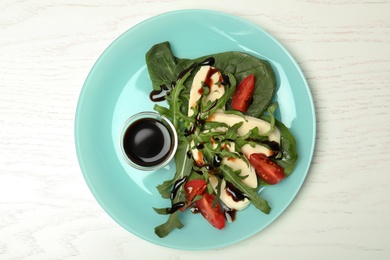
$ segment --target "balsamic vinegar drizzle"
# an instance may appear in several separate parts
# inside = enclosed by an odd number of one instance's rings
[[[174,200],[179,189],[186,181],[187,180],[187,176],[184,177],[176,181],[173,186],[173,189],[170,195],[170,199],[173,200]]]
[[[174,200],[181,186],[186,182],[187,178],[187,176],[184,176],[184,177],[176,181],[173,186],[173,189],[170,195],[171,203]],[[185,202],[178,202],[173,204],[170,206],[172,207],[167,209],[167,214],[171,214],[175,212],[181,208],[185,206]]]
[[[174,213],[175,212],[186,205],[185,204],[184,202],[179,202],[174,204],[170,207],[172,208],[167,209],[167,213],[170,214]]]
[[[213,159],[213,164],[215,167],[219,167],[220,166],[222,161],[222,157],[218,154],[215,154],[214,158]]]
[[[161,85],[160,86],[160,90],[153,90],[150,94],[149,96],[150,98],[153,102],[157,102],[164,101],[167,94],[168,96],[171,90],[172,89],[168,88],[165,84]]]
[[[236,216],[236,210],[234,209],[232,209],[227,206],[223,203],[222,202],[222,207],[225,219],[229,222],[233,222],[235,220]]]
[[[245,193],[243,193],[231,183],[230,182],[226,182],[226,190],[228,194],[229,195],[231,196],[233,200],[237,202],[240,201],[244,200],[246,198],[250,199],[248,197]]]
[[[174,87],[177,81],[178,81],[188,72],[194,69],[195,67],[200,66],[210,66],[214,65],[215,61],[214,57],[210,57],[199,63],[195,63],[190,66],[179,74],[177,79],[176,82],[172,82],[170,87],[169,87],[164,84],[160,85],[160,89],[151,91],[150,95],[149,96],[152,102],[159,102],[164,101]],[[225,80],[225,78],[222,79]]]
[[[211,66],[215,64],[215,60],[214,57],[208,57],[210,58],[206,58],[203,62],[199,63],[199,66]]]

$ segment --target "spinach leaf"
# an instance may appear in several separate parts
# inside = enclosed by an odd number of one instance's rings
[[[285,169],[284,170],[286,176],[290,175],[294,168],[298,159],[298,155],[296,141],[294,137],[288,128],[281,122],[275,119],[275,125],[279,130],[281,135],[281,139],[280,148],[282,152],[282,158],[278,160],[275,160],[275,162]],[[260,118],[269,122],[271,121],[271,119],[268,115],[264,115]]]
[[[174,70],[173,74],[177,76],[178,75],[192,64],[197,62],[198,64],[211,56],[216,60],[213,66],[225,73],[233,74],[237,81],[240,82],[246,77],[252,74],[255,74],[255,90],[253,96],[253,102],[249,107],[246,113],[248,115],[256,117],[260,117],[266,110],[270,104],[276,92],[276,78],[273,70],[268,61],[262,60],[249,54],[235,51],[225,52],[201,57],[193,60],[175,58],[179,61]],[[189,92],[193,78],[193,74],[185,84]],[[229,103],[228,105],[228,109],[232,109]]]
[[[199,63],[210,57],[214,57],[215,61],[213,66],[226,73],[233,74],[237,81],[240,82],[246,77],[251,74],[255,74],[255,90],[253,96],[253,102],[249,107],[245,114],[256,117],[260,117],[266,110],[270,104],[276,92],[276,80],[274,72],[268,61],[260,59],[256,57],[246,53],[234,51],[214,54],[193,59],[183,59],[174,56],[171,50],[169,42],[163,42],[153,46],[146,54],[146,61],[149,73],[154,89],[160,89],[161,84],[168,86],[178,78],[181,73],[195,63]],[[184,103],[183,97],[188,96],[193,78],[198,68],[197,67],[184,83],[186,87],[181,97]],[[185,105],[182,112],[186,112],[187,107]],[[232,109],[228,101],[228,109]]]
[[[279,165],[283,167],[285,172],[286,176],[290,175],[293,170],[298,159],[298,155],[296,141],[294,137],[286,126],[282,123],[276,120],[275,125],[277,126],[281,133],[281,148],[283,155],[282,159],[276,161]]]
[[[174,74],[173,73],[176,66],[176,59],[172,53],[169,42],[164,42],[152,46],[150,50],[146,54],[146,62],[151,81],[152,81],[153,89],[159,90],[161,85],[165,85],[169,87],[174,78]]]

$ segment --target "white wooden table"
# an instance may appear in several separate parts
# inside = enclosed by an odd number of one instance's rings
[[[272,1],[240,0],[213,1],[207,0],[178,1],[95,0],[81,1],[72,0],[64,1],[39,0],[33,1],[1,0],[0,5],[0,259],[240,259],[243,255],[250,259],[390,259],[390,31],[390,0],[367,1],[363,0],[278,0]],[[165,248],[147,242],[126,231],[111,219],[98,204],[87,187],[78,164],[74,142],[74,119],[78,97],[87,74],[104,49],[122,33],[138,23],[157,14],[178,9],[211,9],[237,15],[256,24],[269,32],[291,52],[305,73],[313,95],[317,116],[317,143],[312,165],[303,187],[290,207],[271,225],[257,235],[227,248],[207,251],[183,251]]]

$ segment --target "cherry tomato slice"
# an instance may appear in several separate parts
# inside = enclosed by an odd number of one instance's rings
[[[250,155],[250,163],[255,169],[256,173],[260,179],[269,184],[275,184],[279,182],[283,179],[285,178],[284,169],[265,155],[260,153],[255,153]]]
[[[246,112],[248,108],[252,101],[254,91],[255,83],[255,77],[253,73],[242,80],[235,91],[235,92],[232,98],[232,105],[233,109],[238,110],[244,113]]]
[[[187,199],[190,202],[194,199],[196,195],[202,195],[204,192],[207,186],[207,184],[205,180],[198,179],[194,179],[185,183],[184,188],[186,193]]]
[[[224,228],[225,226],[225,218],[220,204],[218,202],[213,208],[212,206],[214,201],[216,197],[215,195],[207,193],[205,193],[202,198],[198,200],[195,202],[196,206],[199,210],[202,215],[211,225],[220,230]]]

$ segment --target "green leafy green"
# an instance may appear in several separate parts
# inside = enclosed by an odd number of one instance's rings
[[[247,53],[234,51],[219,53],[201,57],[194,59],[182,59],[174,56],[171,50],[169,42],[163,42],[153,46],[148,52],[146,56],[146,60],[149,73],[154,89],[159,89],[161,85],[170,86],[171,82],[176,80],[182,72],[195,63],[199,63],[210,57],[214,57],[215,61],[213,66],[226,73],[234,75],[235,79],[240,82],[246,77],[252,74],[255,74],[255,89],[253,97],[253,102],[249,107],[246,114],[251,116],[258,117],[264,113],[270,104],[276,92],[276,78],[273,70],[269,62],[258,58]],[[193,73],[185,83],[188,96],[193,78],[195,73]],[[230,102],[226,102],[230,110]]]
[[[267,111],[269,114],[270,120],[270,124],[271,126],[269,130],[263,135],[267,136],[274,131],[275,121],[274,113],[278,105],[277,103],[275,103],[271,104],[268,108]]]
[[[271,208],[268,203],[267,201],[260,197],[258,193],[257,194],[257,190],[250,187],[245,184],[235,171],[233,171],[230,167],[226,165],[222,165],[221,167],[224,177],[225,180],[231,183],[242,192],[248,196],[251,203],[258,209],[263,212],[267,214],[270,212]]]
[[[293,170],[299,157],[298,154],[296,141],[294,137],[287,127],[281,122],[275,119],[275,126],[279,129],[281,136],[280,151],[281,149],[282,154],[282,158],[274,161],[278,164],[283,168],[284,168],[284,172],[286,176],[289,176]],[[272,119],[268,116],[264,114],[261,118],[266,121],[270,121]]]
[[[153,88],[158,91],[162,85],[170,86],[171,83],[174,77],[174,72],[176,65],[176,59],[172,54],[169,42],[164,42],[152,46],[150,50],[146,54],[146,60],[147,64],[148,72],[152,81]]]
[[[252,74],[255,74],[255,90],[253,96],[253,102],[249,107],[246,114],[252,116],[257,117],[261,116],[271,103],[276,91],[276,78],[273,70],[268,61],[262,60],[249,54],[241,52],[232,51],[230,52],[225,52],[197,58],[192,60],[186,59],[179,61],[174,71],[174,75],[177,75],[191,64],[195,62],[202,62],[207,58],[212,56],[215,60],[214,66],[225,73],[231,73],[239,83],[246,77]],[[191,77],[187,84],[187,88],[189,88],[192,81]],[[231,110],[230,102],[227,102],[229,110]]]
[[[279,130],[281,134],[281,149],[283,156],[281,160],[276,160],[277,163],[284,168],[284,173],[285,171],[286,176],[290,175],[294,168],[298,159],[297,145],[294,137],[286,126],[282,123],[276,120],[275,124],[276,126]]]
[[[179,218],[178,211],[175,212],[169,215],[167,222],[156,227],[155,226],[155,231],[156,235],[162,238],[166,236],[173,230],[176,228],[180,229],[184,226],[180,220]]]
[[[168,41],[153,46],[146,54],[146,62],[154,90],[160,90],[163,86],[169,91],[165,97],[168,107],[155,104],[154,108],[157,112],[171,120],[178,133],[178,147],[175,157],[176,171],[173,177],[156,186],[162,197],[171,200],[172,208],[153,208],[158,214],[169,215],[167,221],[155,228],[155,233],[160,237],[166,236],[174,229],[184,227],[179,218],[179,211],[171,210],[177,205],[187,207],[185,193],[183,185],[178,188],[176,194],[172,199],[172,189],[179,180],[205,179],[207,183],[207,192],[216,194],[216,199],[212,205],[218,203],[222,180],[229,182],[246,195],[254,206],[261,211],[268,214],[271,209],[267,201],[260,196],[257,190],[246,185],[243,181],[247,176],[241,176],[240,171],[236,171],[225,165],[214,165],[215,157],[226,158],[239,158],[250,164],[240,151],[243,145],[248,144],[252,145],[261,144],[273,150],[273,145],[268,140],[268,135],[277,127],[281,134],[281,143],[273,159],[284,168],[286,176],[290,174],[295,166],[298,157],[295,140],[288,128],[275,119],[274,115],[278,103],[271,103],[276,91],[276,80],[271,65],[266,61],[243,52],[225,52],[201,57],[194,59],[186,59],[175,57]],[[209,88],[204,86],[202,96],[193,108],[193,116],[187,116],[190,91],[193,79],[201,64],[211,56],[215,61],[213,66],[222,72],[225,80],[217,83],[225,86],[225,93],[215,101],[204,101],[209,92]],[[266,134],[260,134],[257,127],[250,130],[247,134],[240,136],[237,131],[244,122],[238,123],[230,127],[226,123],[214,122],[206,120],[219,109],[226,109],[224,113],[239,115],[245,120],[248,115],[268,121],[272,126]],[[255,74],[255,90],[252,103],[245,114],[231,109],[231,100],[235,92],[237,83],[251,74]],[[203,165],[199,165],[187,155],[190,150],[196,149],[198,144],[202,144]],[[211,177],[216,177],[218,182],[215,189],[210,181]],[[226,145],[230,146],[235,142],[235,151],[226,150]],[[202,196],[196,195],[195,200],[200,199]],[[194,145],[190,146],[193,140]]]

